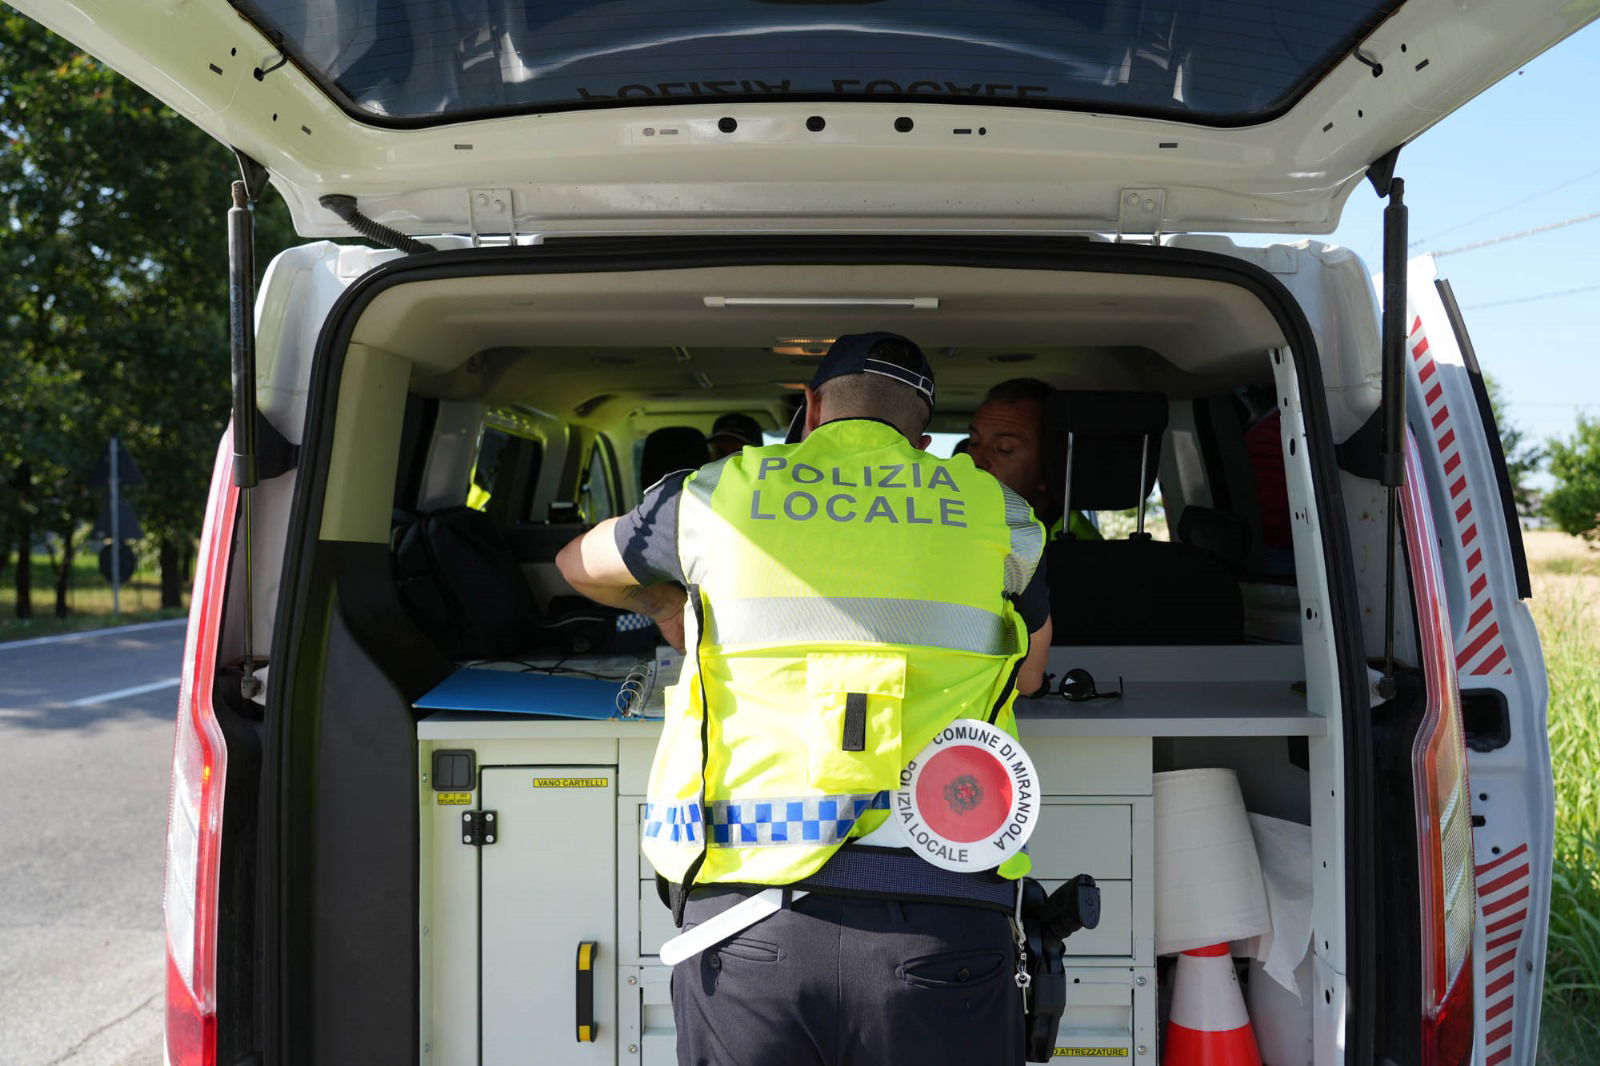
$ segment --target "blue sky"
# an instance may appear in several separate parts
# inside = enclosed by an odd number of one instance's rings
[[[1600,23],[1593,24],[1526,65],[1432,128],[1402,151],[1397,173],[1405,179],[1413,254],[1454,248],[1600,212],[1600,94],[1594,91],[1600,68]],[[1511,422],[1535,440],[1571,434],[1578,411],[1600,418],[1600,221],[1600,217],[1552,231],[1438,258],[1439,273],[1451,281],[1483,368],[1503,386]],[[1374,270],[1381,265],[1381,202],[1365,182],[1347,201],[1340,228],[1329,240],[1355,249]],[[1552,297],[1573,288],[1588,291]]]

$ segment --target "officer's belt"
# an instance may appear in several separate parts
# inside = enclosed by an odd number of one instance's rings
[[[756,888],[760,890],[732,907],[662,943],[658,954],[664,964],[673,965],[719,944],[812,892],[854,897],[989,907],[1011,914],[1017,901],[1018,883],[1000,878],[991,872],[963,873],[933,866],[907,849],[847,845],[836,852],[819,872],[788,886],[715,886]],[[671,885],[671,890],[681,895],[683,886]]]
[[[790,886],[794,889],[827,894],[923,902],[934,902],[986,906],[1009,912],[1015,907],[1017,883],[990,872],[968,873],[938,868],[907,849],[877,847],[865,845],[847,845],[842,847],[814,874]]]

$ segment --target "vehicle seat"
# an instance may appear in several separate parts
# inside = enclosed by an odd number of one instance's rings
[[[1222,557],[1189,544],[1160,542],[1138,532],[1123,540],[1083,541],[1067,533],[1048,544],[1046,551],[1055,644],[1183,644],[1238,643],[1243,641],[1243,604],[1238,582]],[[1156,482],[1168,408],[1165,395],[1150,392],[1062,390],[1048,398],[1044,421],[1047,474],[1063,487],[1064,507],[1082,510],[1122,510],[1141,506]]]
[[[641,456],[640,487],[647,488],[669,473],[685,469],[696,469],[708,462],[710,454],[706,437],[700,429],[690,426],[671,426],[654,429],[645,439]]]
[[[1236,574],[1243,571],[1249,554],[1250,540],[1248,521],[1236,513],[1198,505],[1191,505],[1184,508],[1179,518],[1176,534],[1179,541],[1216,555],[1229,565]]]

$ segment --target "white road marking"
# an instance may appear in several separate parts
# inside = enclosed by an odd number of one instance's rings
[[[75,700],[68,703],[68,707],[78,707],[110,702],[118,699],[140,695],[179,685],[181,678],[174,677],[169,679],[99,694]]]
[[[0,643],[0,651],[57,643],[69,642],[102,636],[136,632],[155,628],[187,624],[187,617],[176,618],[124,626],[82,631]]]

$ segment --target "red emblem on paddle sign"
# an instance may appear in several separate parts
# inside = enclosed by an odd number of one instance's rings
[[[1040,810],[1037,777],[1030,758],[1016,739],[987,722],[960,718],[942,730],[901,772],[901,787],[894,797],[890,819],[907,846],[933,864],[962,872],[993,869],[1021,848],[1033,831]]]

